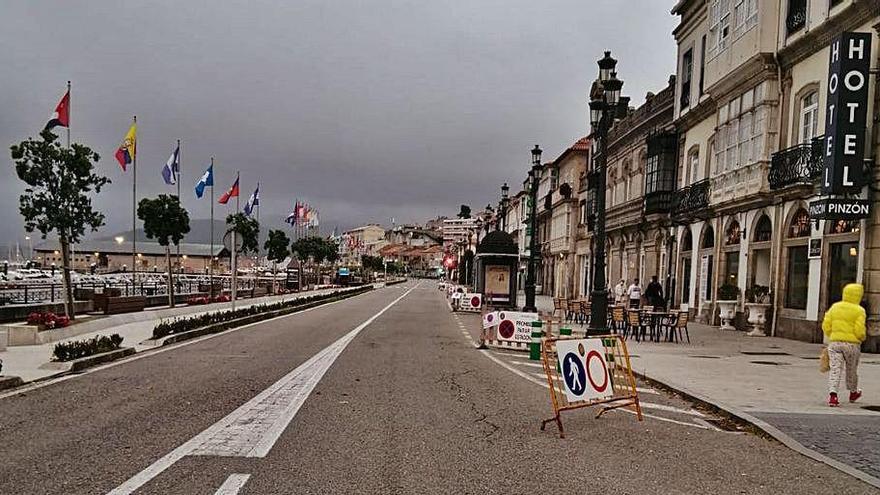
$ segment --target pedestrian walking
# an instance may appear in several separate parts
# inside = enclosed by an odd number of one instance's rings
[[[627,293],[629,301],[629,307],[636,309],[640,307],[641,300],[642,296],[642,290],[639,284],[639,279],[635,278],[633,282],[627,290]]]
[[[862,393],[858,386],[858,378],[857,371],[860,354],[860,346],[866,337],[866,311],[860,304],[864,293],[864,287],[860,284],[853,283],[845,286],[842,293],[842,300],[832,305],[825,314],[822,326],[823,331],[829,342],[827,349],[830,363],[829,386],[829,406],[834,407],[839,406],[838,389],[841,379],[841,374],[845,372],[846,386],[850,393],[849,402],[855,402],[861,397]]]
[[[627,289],[626,284],[624,279],[620,279],[614,290],[616,304],[621,305],[625,303],[626,289]]]
[[[649,304],[655,308],[661,308],[665,306],[664,302],[662,285],[658,281],[658,277],[654,275],[645,290],[645,298]]]

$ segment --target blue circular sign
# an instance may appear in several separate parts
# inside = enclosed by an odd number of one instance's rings
[[[585,368],[581,359],[575,352],[569,352],[564,357],[562,369],[564,380],[568,389],[575,395],[579,396],[583,394],[586,388],[587,377]]]

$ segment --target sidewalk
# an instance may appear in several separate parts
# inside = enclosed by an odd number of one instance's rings
[[[181,316],[189,316],[222,310],[231,310],[231,302],[194,306],[181,305],[174,308],[165,307],[146,310],[142,312],[113,315],[104,317],[96,316],[77,324],[87,328],[88,332],[61,341],[69,341],[89,339],[98,335],[109,335],[116,332],[124,338],[123,347],[133,347],[139,352],[148,348],[139,344],[151,337],[153,328],[163,319]],[[23,381],[27,382],[47,377],[59,373],[58,370],[39,368],[44,364],[49,362],[56,342],[41,345],[8,347],[5,351],[0,351],[0,359],[3,363],[2,374],[8,376],[19,376]],[[297,299],[308,296],[330,292],[339,289],[322,289],[305,292],[238,300],[235,308],[244,308],[249,306]]]

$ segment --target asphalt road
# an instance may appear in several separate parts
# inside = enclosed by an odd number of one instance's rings
[[[0,400],[0,494],[148,493],[152,494],[467,493],[738,493],[875,493],[869,486],[774,443],[748,434],[715,430],[703,415],[680,400],[647,389],[642,397],[651,416],[641,423],[627,413],[610,413],[597,421],[589,411],[575,411],[566,416],[566,440],[538,427],[550,410],[546,387],[528,377],[539,371],[514,354],[474,350],[469,333],[472,321],[449,313],[444,298],[431,282],[409,282],[322,307],[132,359]]]

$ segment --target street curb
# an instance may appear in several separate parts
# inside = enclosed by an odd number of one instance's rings
[[[56,369],[62,373],[75,373],[91,367],[113,361],[135,354],[136,350],[132,347],[121,347],[121,348],[68,361],[51,361],[40,366],[42,369]]]
[[[646,373],[633,370],[635,375],[651,383],[660,387],[680,394],[688,399],[711,409],[723,412],[741,422],[745,423],[758,430],[765,435],[778,441],[795,452],[827,465],[844,473],[854,477],[876,488],[880,488],[880,479],[829,457],[805,446],[790,436],[768,423],[737,408],[677,385],[673,385],[669,383],[650,376]]]
[[[337,295],[316,301],[307,302],[287,308],[248,316],[224,322],[216,323],[184,332],[173,334],[157,339],[147,339],[139,344],[151,347],[159,347],[173,344],[211,334],[219,333],[230,329],[255,323],[266,320],[299,312],[366,293],[374,289],[370,288],[365,290],[358,289],[347,291]]]

